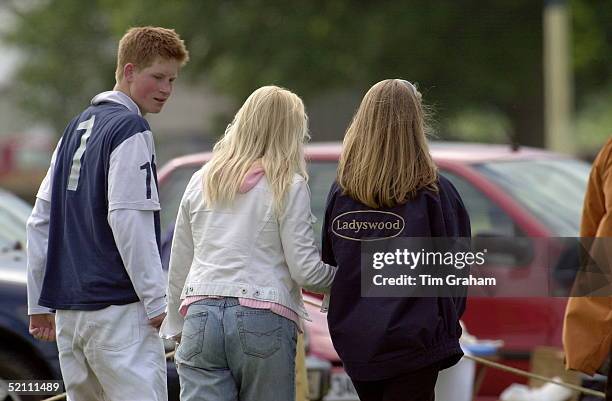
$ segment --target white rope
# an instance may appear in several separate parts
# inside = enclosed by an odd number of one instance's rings
[[[464,358],[470,359],[478,363],[518,375],[551,383],[567,388],[571,390],[580,392],[602,398],[606,397],[605,393],[587,388],[568,383],[555,381],[547,377],[525,371],[498,363],[482,358],[470,355],[464,355]]]
[[[550,378],[508,366],[475,356],[468,355],[464,355],[464,357],[486,366],[498,369],[521,376],[540,380],[546,382],[556,384],[574,391],[576,391],[602,398],[605,398],[605,394],[602,392],[579,386],[563,382],[559,382],[555,381]],[[304,302],[315,307],[320,308],[322,304],[305,299]]]

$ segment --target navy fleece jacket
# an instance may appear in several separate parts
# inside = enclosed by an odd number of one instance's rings
[[[346,371],[353,380],[368,381],[381,380],[394,377],[435,364],[444,369],[457,363],[463,354],[458,341],[461,334],[459,320],[465,308],[465,298],[382,298],[361,297],[360,242],[337,235],[332,229],[332,224],[337,217],[348,212],[374,210],[391,212],[402,216],[405,222],[400,237],[470,237],[470,223],[468,215],[458,192],[446,178],[439,176],[437,193],[426,190],[419,191],[413,199],[391,208],[373,209],[345,195],[337,183],[333,183],[328,197],[322,239],[323,261],[339,267],[331,291],[328,322],[333,344],[343,362]]]

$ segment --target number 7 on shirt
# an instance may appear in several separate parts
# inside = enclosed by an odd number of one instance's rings
[[[72,163],[67,190],[76,191],[78,186],[81,167],[81,159],[86,149],[87,142],[92,132],[95,120],[95,114],[90,119],[82,122],[78,125],[77,130],[85,130],[85,132],[81,138],[80,145],[76,151],[73,157]]]

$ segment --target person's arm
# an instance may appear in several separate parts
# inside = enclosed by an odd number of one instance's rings
[[[600,224],[605,214],[605,201],[601,178],[601,171],[597,164],[599,157],[597,158],[594,163],[590,173],[585,195],[583,206],[580,230],[580,237],[596,237]]]
[[[28,315],[52,313],[52,309],[38,305],[43,283],[47,256],[47,251],[51,203],[43,199],[37,198],[31,214],[27,221],[26,229],[27,237],[27,279],[28,311]]]
[[[181,296],[194,256],[194,245],[190,219],[188,197],[186,191],[180,204],[175,227],[170,257],[168,284],[168,301],[167,316],[161,328],[160,333],[163,338],[173,338],[180,337],[182,330],[184,319],[179,313],[179,309],[181,302]]]
[[[458,225],[459,237],[465,240],[464,244],[468,251],[471,246],[471,224],[468,212],[458,192],[453,186],[456,196],[457,204],[456,208]],[[456,311],[459,320],[463,315],[465,311],[467,302],[468,291],[467,287],[463,287],[461,292],[458,296],[454,298]]]
[[[314,234],[312,226],[312,215],[310,207],[310,195],[307,184],[303,179],[292,184],[287,195],[287,201],[283,215],[279,218],[280,236],[287,264],[292,278],[299,286],[314,292],[327,292],[332,284],[337,268],[329,265],[322,261],[314,241]]]
[[[139,298],[143,302],[148,319],[152,319],[164,313],[166,308],[166,298],[163,271],[161,267],[161,259],[158,248],[155,233],[154,217],[152,211],[148,211],[128,209],[117,209],[110,212],[108,216],[108,221],[120,254],[129,277]]]
[[[563,328],[562,339],[565,356],[565,369],[576,370],[591,375],[602,365],[609,353],[612,341],[609,328],[612,323],[612,296],[580,296],[569,298],[566,307]],[[585,196],[580,231],[580,236],[588,241],[595,237],[589,251],[589,256],[601,268],[610,266],[610,258],[606,243],[612,235],[612,151],[612,139],[602,148],[593,164]],[[591,275],[589,270],[580,268],[576,276],[572,292],[577,291],[579,295],[585,295],[578,288],[599,289],[604,279],[609,281],[610,273],[606,268],[608,274],[602,278],[600,273]]]
[[[603,151],[606,154],[599,167],[601,179],[601,192],[603,195],[604,210],[600,212],[601,214],[597,226],[596,237],[612,237],[612,139],[606,145]]]
[[[27,242],[26,246],[27,258],[26,268],[27,272],[27,289],[28,311],[30,318],[29,332],[36,338],[45,341],[51,341],[55,339],[55,327],[53,310],[37,304],[41,294],[46,266],[51,205],[52,182],[57,154],[61,144],[61,138],[53,153],[48,171],[40,186],[32,213],[27,221],[26,230]]]
[[[457,242],[453,242],[453,252],[465,252],[470,250],[471,246],[471,228],[469,215],[459,193],[451,181],[441,178],[438,182],[439,188],[439,203],[434,203],[429,211],[430,215],[430,228],[432,237],[445,237],[450,245],[450,238],[455,238]],[[460,319],[465,311],[468,292],[467,286],[450,287],[451,293],[448,299],[452,300],[456,311],[457,319]]]
[[[53,311],[51,309],[38,305],[43,283],[46,261],[50,211],[50,202],[42,199],[37,199],[31,215],[28,220],[27,225],[27,236],[28,240],[27,251],[27,283],[28,313],[30,317],[29,331],[31,335],[40,340],[45,341],[53,341],[55,338],[55,324]]]
[[[327,198],[326,207],[321,235],[322,243],[321,251],[322,261],[333,266],[337,266],[338,265],[333,252],[333,247],[330,235],[331,230],[330,226],[332,223],[332,218],[331,213],[333,209],[333,204],[335,197],[335,193],[337,184],[335,182],[331,187]],[[327,313],[329,309],[330,299],[330,294],[328,293],[324,295],[320,311],[324,313]]]
[[[612,258],[612,248],[609,243],[612,235],[612,139],[601,150],[593,164],[588,183],[584,202],[580,233],[584,246],[589,248],[588,252],[589,258],[583,259],[579,270],[574,281],[572,291],[573,295],[590,295],[597,296],[610,294],[610,284],[612,283],[610,265]],[[590,268],[591,263],[595,265],[596,269]]]
[[[115,147],[110,156],[108,176],[108,222],[127,273],[139,298],[143,303],[147,316],[154,327],[159,327],[163,318],[166,306],[165,282],[157,240],[154,214],[160,210],[155,177],[153,137],[150,131],[146,130],[130,136]]]
[[[321,254],[323,262],[337,267],[337,264],[333,250],[330,234],[330,225],[332,224],[331,217],[331,213],[333,209],[333,202],[336,196],[334,196],[337,184],[334,183],[330,189],[327,200],[325,213],[323,222],[321,235],[322,243]]]

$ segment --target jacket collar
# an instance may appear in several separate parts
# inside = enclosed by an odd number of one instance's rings
[[[106,91],[97,95],[91,100],[91,104],[95,105],[99,104],[103,102],[110,102],[119,103],[140,116],[142,116],[141,112],[138,106],[129,96],[124,93],[120,91]]]

